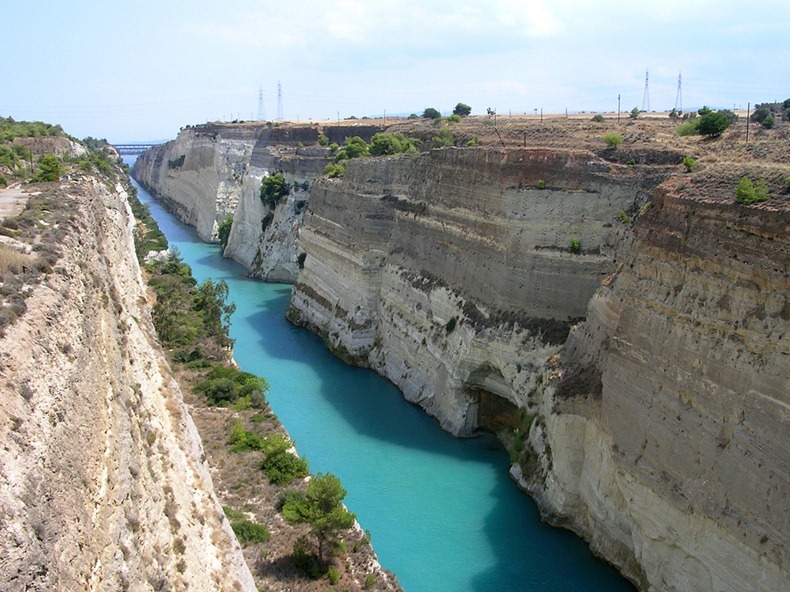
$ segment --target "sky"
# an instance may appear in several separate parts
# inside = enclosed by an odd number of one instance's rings
[[[646,107],[645,73],[650,111],[670,110],[679,103],[686,110],[704,105],[729,109],[790,98],[790,0],[762,0],[756,5],[730,0],[477,0],[37,0],[4,2],[0,51],[4,57],[0,80],[0,116],[57,123],[73,136],[105,138],[114,143],[173,139],[181,127],[210,121],[257,118],[261,90],[265,119],[277,119],[279,102],[284,119],[304,122],[338,118],[420,113],[429,106],[448,114],[459,101],[472,106],[472,114],[485,114],[488,107],[502,113],[616,112],[619,95],[622,111]],[[678,76],[682,79],[679,101]]]

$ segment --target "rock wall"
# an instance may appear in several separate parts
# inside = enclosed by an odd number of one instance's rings
[[[623,264],[591,301],[589,317],[570,337],[556,386],[546,390],[543,412],[549,422],[543,433],[532,433],[536,449],[541,451],[545,483],[534,477],[531,489],[539,495],[546,511],[586,535],[602,555],[615,558],[647,590],[787,590],[790,501],[790,412],[788,320],[790,316],[788,263],[788,200],[777,196],[766,205],[745,207],[726,197],[712,199],[693,194],[675,177],[661,186],[650,208],[636,225],[634,245]]]
[[[468,435],[492,419],[480,416],[480,393],[495,393],[510,411],[537,404],[527,396],[534,389],[535,372],[563,343],[572,321],[585,315],[587,302],[603,277],[614,269],[627,229],[619,220],[619,212],[634,209],[646,193],[641,178],[630,168],[608,164],[590,153],[534,150],[446,149],[410,156],[351,161],[343,180],[323,180],[315,184],[299,246],[308,255],[292,295],[289,316],[295,322],[311,326],[342,357],[377,370],[401,388],[408,400],[417,402],[455,434]],[[580,241],[581,253],[569,252],[572,237]]]
[[[216,497],[199,438],[154,333],[132,241],[132,218],[123,191],[87,177],[62,186],[57,199],[73,201],[72,215],[61,223],[69,228],[62,246],[66,254],[27,299],[28,311],[9,327],[0,342],[0,372],[3,392],[0,401],[0,579],[3,590],[151,590],[172,589],[211,590],[255,590],[253,580]]]
[[[379,126],[277,126],[256,123],[252,124],[207,124],[183,129],[176,140],[155,148],[139,157],[132,172],[133,177],[148,189],[184,222],[195,227],[200,238],[205,241],[218,242],[218,226],[232,214],[233,222],[224,255],[237,261],[250,271],[250,275],[271,281],[294,282],[299,270],[296,239],[310,194],[309,189],[314,179],[321,175],[326,164],[332,160],[329,150],[318,145],[318,134],[324,132],[331,141],[342,143],[347,135],[359,135],[369,141]],[[294,190],[273,208],[263,204],[259,196],[263,178],[280,171]]]
[[[351,161],[344,179],[316,182],[299,243],[307,258],[294,288],[288,317],[315,330],[340,357],[378,370],[455,434],[466,435],[480,428],[498,431],[509,444],[525,439],[512,475],[534,494],[547,519],[576,531],[643,590],[786,590],[790,468],[788,464],[787,297],[788,199],[745,208],[719,190],[735,184],[710,178],[706,192],[696,193],[672,177],[668,166],[618,166],[583,151],[448,149],[415,156]],[[579,239],[581,253],[569,252],[570,238]]]

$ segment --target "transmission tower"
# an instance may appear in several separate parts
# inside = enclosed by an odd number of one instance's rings
[[[648,82],[648,71],[646,70],[645,80],[645,84],[643,98],[642,111],[650,111],[649,87]]]
[[[681,73],[679,73],[678,78],[677,92],[676,96],[675,109],[678,113],[682,113],[682,104],[681,81]]]
[[[278,80],[277,93],[277,121],[283,121],[283,116],[282,93],[281,84]]]
[[[258,107],[257,120],[261,121],[265,120],[265,116],[262,86],[259,90],[259,96]]]

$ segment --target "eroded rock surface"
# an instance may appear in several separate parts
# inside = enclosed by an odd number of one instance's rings
[[[85,178],[61,186],[57,199],[70,200],[72,214],[58,223],[68,228],[62,246],[65,254],[28,298],[28,310],[8,328],[0,343],[0,522],[0,578],[3,590],[256,590],[234,536],[215,497],[201,442],[156,340],[132,240],[132,218],[122,188]]]

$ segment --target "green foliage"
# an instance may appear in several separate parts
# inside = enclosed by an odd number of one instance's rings
[[[599,123],[603,123],[605,120],[602,114],[595,114],[591,119],[591,121]]]
[[[59,180],[62,172],[62,167],[57,157],[53,154],[45,154],[40,159],[38,163],[39,171],[34,177],[34,181],[39,182],[53,182]]]
[[[0,187],[7,187],[8,183],[7,179],[4,175],[0,175]]]
[[[372,137],[370,148],[370,154],[375,156],[382,155],[391,155],[401,153],[414,153],[418,152],[421,146],[419,140],[406,137],[401,133],[377,133]]]
[[[696,163],[695,159],[690,156],[685,156],[682,162],[688,172],[691,173],[695,167]]]
[[[20,144],[6,145],[8,144],[0,144],[0,166],[5,166],[13,172],[17,172],[18,169],[23,166],[25,162],[29,162],[32,156],[30,152],[27,148]]]
[[[415,120],[419,118],[419,116],[415,113],[413,113],[409,115],[407,119],[411,120]]]
[[[86,154],[82,155],[76,159],[75,163],[80,170],[84,172],[97,172],[107,177],[115,179],[114,167],[111,157],[99,143],[95,141],[97,147],[91,150]]]
[[[322,172],[330,178],[335,178],[344,176],[345,170],[345,165],[341,163],[328,163]]]
[[[278,201],[289,194],[291,190],[291,185],[285,181],[283,174],[279,172],[268,176],[263,179],[260,191],[260,198],[263,203],[273,209]]]
[[[569,244],[569,251],[574,254],[578,254],[581,253],[581,244],[579,239],[575,237],[571,237]]]
[[[337,585],[340,579],[340,574],[338,569],[334,566],[330,566],[327,571],[327,578],[331,585]]]
[[[324,147],[328,147],[330,143],[329,138],[323,133],[319,133],[318,137],[318,141],[319,145]]]
[[[453,114],[449,116],[444,120],[449,124],[456,124],[461,122],[461,116],[459,115]]]
[[[677,134],[682,137],[686,136],[695,135],[699,134],[698,127],[700,119],[696,118],[692,118],[694,119],[689,119],[683,123],[677,128]]]
[[[712,111],[709,107],[705,105],[697,111],[697,112],[699,116],[703,116],[712,113]]]
[[[751,114],[750,119],[755,122],[762,124],[767,118],[771,117],[771,112],[768,108],[764,107],[760,107]]]
[[[224,251],[228,244],[229,236],[232,228],[233,220],[233,215],[229,214],[225,220],[219,225],[218,230],[218,236],[222,250]]]
[[[298,457],[291,451],[292,445],[291,441],[280,435],[275,435],[265,439],[263,447],[265,457],[261,467],[274,485],[285,485],[297,478],[305,478],[308,474],[308,464],[306,459]]]
[[[311,528],[311,532],[318,542],[318,551],[319,561],[323,562],[325,543],[334,541],[339,533],[352,527],[355,520],[355,515],[351,513],[343,506],[342,502],[346,494],[346,490],[342,487],[338,478],[330,473],[324,474],[319,473],[309,482],[306,493],[302,499],[295,498],[289,499],[283,507],[282,512],[284,518],[290,523],[307,523]]]
[[[784,112],[782,118],[785,121],[789,121],[790,123],[790,107],[789,107],[784,110]]]
[[[269,386],[266,380],[253,374],[230,367],[222,366],[214,366],[194,388],[195,392],[203,394],[211,405],[222,406],[244,400],[248,405],[261,410],[267,406],[265,397],[269,390]]]
[[[45,123],[38,121],[29,122],[25,121],[17,122],[12,117],[5,118],[0,116],[0,140],[5,142],[13,140],[20,137],[44,137],[61,136],[65,135],[60,125],[54,125]]]
[[[336,161],[346,160],[354,158],[368,156],[370,153],[370,148],[366,142],[360,136],[346,137],[343,147],[336,155]]]
[[[251,450],[264,450],[264,440],[256,433],[246,430],[241,421],[236,421],[231,428],[229,443],[231,443],[231,452],[243,452]]]
[[[449,334],[453,332],[456,326],[458,321],[458,317],[453,316],[445,325],[446,333]]]
[[[232,521],[231,526],[237,538],[242,545],[255,544],[266,542],[270,537],[270,533],[265,525],[255,523],[247,519],[236,521]]]
[[[619,219],[621,223],[625,224],[629,222],[629,218],[627,213],[623,210],[619,210]]]
[[[539,190],[543,190],[546,188],[546,184],[545,180],[541,179],[537,182],[537,187]]]
[[[369,573],[365,576],[364,583],[364,589],[367,590],[372,589],[375,585],[375,577],[373,573]]]
[[[785,179],[785,187],[786,191],[790,192],[790,176],[787,176]]]
[[[453,110],[452,114],[461,117],[468,117],[471,113],[471,107],[463,103],[458,103]]]
[[[608,147],[614,149],[618,147],[624,141],[621,135],[616,133],[612,133],[604,136],[604,140],[607,146]]]
[[[631,119],[637,119],[639,116],[641,112],[639,108],[635,107],[631,110],[630,115],[629,115]]]
[[[762,123],[762,127],[766,129],[770,129],[774,127],[775,125],[775,119],[773,115],[769,115]]]
[[[768,200],[769,198],[769,190],[764,180],[759,180],[755,185],[749,177],[742,177],[735,191],[737,201],[742,204],[747,205]]]
[[[725,112],[708,112],[700,117],[698,121],[697,128],[699,134],[711,137],[716,137],[722,134],[730,125],[730,119]]]
[[[448,147],[455,145],[455,141],[453,133],[451,129],[444,127],[437,131],[436,135],[432,137],[431,141],[431,145],[433,148]]]
[[[441,117],[441,113],[437,109],[433,108],[426,108],[421,116],[426,119],[437,119]]]
[[[478,141],[479,141],[478,137],[475,135],[469,140],[468,140],[466,145],[470,147],[475,147],[478,145]]]

